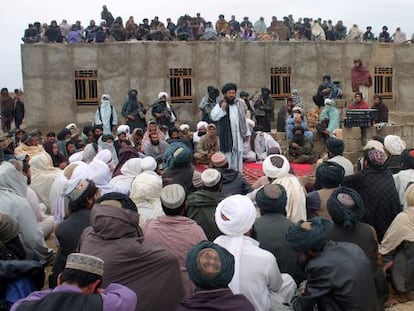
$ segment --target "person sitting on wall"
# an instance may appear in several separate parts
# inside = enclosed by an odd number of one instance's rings
[[[364,100],[363,101],[363,96],[361,92],[356,92],[355,95],[355,101],[350,104],[349,109],[370,109],[370,107],[368,103]]]
[[[293,162],[298,163],[308,163],[312,164],[316,162],[313,153],[313,146],[312,141],[308,139],[305,135],[305,129],[300,126],[295,126],[292,132],[294,136],[293,137],[289,144],[289,155]]]
[[[318,107],[320,110],[320,107],[324,106],[324,99],[328,98],[331,99],[338,99],[342,97],[343,92],[336,84],[331,81],[331,76],[329,75],[324,75],[322,78],[322,82],[318,87],[316,95],[313,96],[313,100],[314,102]]]
[[[388,123],[388,116],[389,110],[388,108],[383,101],[382,97],[380,95],[376,94],[374,96],[374,103],[371,108],[371,109],[375,109],[379,111],[375,120],[376,123]]]

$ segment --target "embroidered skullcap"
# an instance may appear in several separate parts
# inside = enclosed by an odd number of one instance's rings
[[[86,272],[95,274],[101,276],[103,276],[104,261],[97,257],[89,255],[78,253],[72,253],[68,255],[66,262],[65,269],[72,269]]]
[[[241,236],[247,232],[251,229],[255,221],[256,217],[256,211],[254,206],[251,200],[246,196],[241,195],[237,194],[228,197],[221,201],[218,205],[215,212],[215,221],[220,231],[225,234],[229,236]]]
[[[262,167],[264,173],[267,177],[276,179],[285,176],[289,173],[290,167],[290,166],[289,162],[285,156],[278,154],[268,156],[263,162]]]
[[[225,95],[228,91],[233,90],[237,92],[237,85],[233,83],[226,83],[222,88],[222,93]]]
[[[287,193],[285,189],[282,185],[276,184],[270,184],[266,185],[257,192],[256,197],[256,201],[257,205],[261,211],[261,215],[268,213],[277,213],[286,216]]]
[[[170,209],[174,209],[178,208],[182,206],[186,198],[186,193],[184,187],[179,184],[172,184],[166,186],[162,188],[161,193],[161,202],[164,207]]]
[[[387,135],[384,140],[384,146],[387,151],[392,155],[401,155],[402,151],[406,148],[406,143],[399,136],[395,135]]]
[[[327,202],[328,211],[331,216],[333,221],[337,224],[348,230],[353,229],[358,222],[360,221],[364,214],[364,205],[363,200],[359,193],[354,190],[350,188],[344,187],[339,187],[333,191]]]
[[[325,245],[328,241],[328,233],[332,228],[333,224],[331,221],[321,217],[316,217],[311,220],[312,221],[306,222],[302,220],[297,223],[289,228],[286,235],[286,240],[287,244],[295,251],[299,253],[306,253],[311,250],[317,251],[321,251]]]
[[[65,184],[62,192],[64,197],[68,198],[71,202],[78,200],[85,192],[87,190],[89,185],[89,181],[84,179],[74,179],[72,180],[68,180]]]
[[[141,168],[143,172],[146,171],[153,171],[157,168],[157,164],[156,160],[152,157],[150,156],[146,156],[148,157],[144,157],[141,161]]]
[[[213,187],[219,183],[221,179],[221,174],[218,170],[211,168],[209,168],[202,172],[201,177],[202,184],[206,187]]]
[[[190,278],[198,288],[208,290],[226,288],[233,278],[235,265],[234,256],[224,248],[217,244],[209,241],[202,241],[191,248],[188,252],[186,258],[186,267]]]
[[[221,152],[217,152],[212,155],[211,160],[213,167],[221,168],[222,167],[226,166],[228,163],[227,157]]]
[[[368,161],[370,165],[371,166],[375,167],[379,167],[383,166],[387,159],[386,153],[380,150],[376,149],[372,148],[374,149],[366,150],[365,149],[364,155],[364,159]]]

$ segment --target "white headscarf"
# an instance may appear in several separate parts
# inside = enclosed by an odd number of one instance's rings
[[[71,155],[68,160],[70,164],[71,163],[79,161],[82,161],[83,157],[83,151],[78,151],[80,152],[77,152]]]
[[[395,135],[387,135],[384,140],[384,146],[387,151],[392,155],[401,155],[402,151],[406,148],[406,143],[399,136]]]
[[[97,152],[95,149],[94,145],[91,143],[90,143],[85,146],[85,147],[82,154],[82,160],[87,164],[91,162],[95,156],[96,156]]]
[[[267,157],[263,162],[262,167],[264,174],[268,177],[276,179],[285,176],[289,173],[290,167],[290,166],[289,162],[286,157],[282,155],[275,154]],[[283,164],[281,168],[279,168],[273,165],[271,161],[274,157],[278,157],[283,160]]]
[[[152,157],[150,156],[146,156],[148,157],[143,158],[141,162],[141,165],[142,171],[155,171],[156,167],[157,169],[157,164],[156,160]]]
[[[113,177],[110,183],[116,193],[117,192],[123,193],[129,196],[131,191],[132,182],[136,176],[142,172],[141,163],[142,159],[138,158],[132,158],[125,162],[125,164],[121,167],[120,172],[121,170],[121,175],[116,175],[118,176]]]
[[[107,164],[101,160],[95,158],[92,162],[88,164],[88,168],[89,174],[88,179],[92,180],[101,191],[101,195],[111,192],[112,192],[112,188],[110,185],[111,176],[112,176],[111,172]]]
[[[162,187],[162,181],[160,177],[156,175],[149,172],[143,172],[136,177],[132,183],[131,193],[130,197],[136,205],[138,209],[140,216],[140,220],[139,222],[141,226],[149,219],[152,219],[162,215],[164,215],[161,204],[160,195]]]
[[[235,270],[233,278],[229,285],[229,286],[235,294],[240,293],[240,264],[241,250],[243,243],[243,235],[251,229],[256,219],[256,210],[251,200],[247,196],[239,195],[233,195],[226,198],[219,203],[216,209],[215,216],[215,220],[219,230],[227,236],[219,236],[214,242],[226,248],[235,258]]]
[[[30,163],[32,175],[31,184],[32,189],[35,191],[42,203],[44,203],[50,209],[50,205],[49,198],[50,190],[54,181],[61,171],[60,169],[50,166],[50,157],[42,153],[31,158]]]
[[[98,150],[100,151],[105,150],[105,149],[110,151],[112,155],[112,160],[114,165],[116,166],[118,163],[118,157],[113,142],[104,142],[102,139],[103,136],[100,136],[98,140]]]

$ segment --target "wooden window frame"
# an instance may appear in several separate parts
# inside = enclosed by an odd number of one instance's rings
[[[184,102],[189,103],[193,102],[192,85],[192,68],[170,68],[169,71],[170,93],[172,103],[180,103]]]
[[[98,71],[94,69],[80,69],[75,71],[74,75],[75,93],[75,102],[77,106],[82,106],[99,105],[98,88]]]
[[[384,99],[392,99],[393,97],[393,80],[394,68],[392,67],[378,66],[374,68],[374,93],[379,95]]]
[[[271,95],[273,98],[280,99],[286,98],[291,96],[291,86],[292,68],[288,66],[276,66],[274,67],[270,67],[270,85]]]

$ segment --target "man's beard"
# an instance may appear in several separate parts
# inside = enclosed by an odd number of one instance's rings
[[[199,137],[203,136],[207,133],[205,132],[200,132],[199,130],[198,135]]]
[[[231,97],[227,98],[226,96],[226,101],[229,105],[233,105],[235,102],[235,97]]]
[[[159,145],[159,141],[151,141],[152,145]]]
[[[304,143],[304,135],[300,134],[301,135],[295,135],[293,139],[293,141],[299,144],[299,145],[303,145]]]

